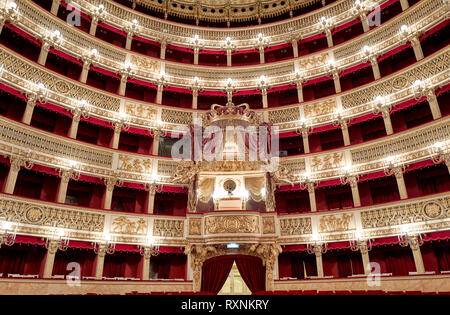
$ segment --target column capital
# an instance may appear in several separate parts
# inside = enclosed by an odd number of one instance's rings
[[[414,250],[418,250],[423,243],[422,243],[417,235],[408,235],[407,238],[408,243],[411,249]]]
[[[105,257],[107,252],[108,247],[107,244],[103,243],[102,243],[98,245],[97,254],[100,257]]]
[[[367,240],[358,240],[357,243],[358,243],[358,247],[362,255],[368,254],[369,250],[369,248]]]
[[[58,240],[48,240],[46,244],[46,249],[47,247],[48,253],[49,253],[53,255],[58,251],[60,244]]]
[[[14,155],[9,157],[10,162],[11,166],[10,167],[12,171],[19,172],[21,167],[25,167],[26,169],[30,169],[34,166],[34,162],[32,162],[32,161],[20,156],[19,156]]]
[[[104,179],[106,185],[107,191],[111,192],[113,191],[115,186],[117,185],[118,186],[122,185],[123,181],[119,179],[115,176],[111,176]]]

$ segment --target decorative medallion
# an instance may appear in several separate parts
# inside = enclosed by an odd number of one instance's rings
[[[55,87],[58,92],[62,94],[66,94],[68,93],[70,89],[69,85],[65,82],[61,81],[57,81],[59,82],[56,82]]]
[[[25,217],[28,222],[34,224],[38,224],[42,220],[44,215],[44,211],[40,208],[34,206],[29,208],[28,208],[25,213]]]
[[[408,83],[408,82],[407,78],[403,76],[400,76],[394,79],[392,84],[393,84],[394,89],[399,90],[400,90],[406,87]]]
[[[426,203],[423,207],[423,211],[426,216],[430,219],[435,219],[439,217],[443,214],[443,210],[440,204],[434,201]]]

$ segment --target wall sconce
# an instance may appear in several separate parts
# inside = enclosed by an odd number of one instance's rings
[[[372,239],[365,240],[365,238],[363,238],[360,232],[355,232],[354,235],[354,239],[350,240],[349,239],[350,249],[353,251],[360,251],[363,246],[367,248],[367,251],[371,251],[372,247]],[[367,244],[364,243],[367,242]]]
[[[423,239],[422,234],[418,233],[415,233],[411,234],[407,225],[402,225],[400,229],[401,231],[398,235],[398,239],[400,247],[406,247],[410,245],[413,240],[417,235],[417,244],[418,246],[422,246],[424,242]]]
[[[139,246],[139,249],[141,256],[145,256],[146,254],[152,256],[158,256],[160,253],[160,246],[156,244],[155,243],[155,239],[154,241],[153,237],[147,237],[145,241],[144,240],[144,244]]]
[[[433,163],[437,164],[444,163],[448,163],[449,160],[450,162],[450,156],[448,146],[446,142],[439,142],[439,141],[430,147],[431,160],[432,158]]]
[[[324,254],[327,252],[327,243],[325,242],[320,242],[320,235],[316,234],[313,234],[312,239],[313,242],[307,244],[307,250],[308,254],[315,254],[315,248],[318,246],[322,247],[321,248],[321,253]]]
[[[104,240],[101,244],[96,242],[94,244],[94,253],[97,254],[99,253],[99,250],[102,245],[105,247],[105,253],[111,255],[115,253],[115,250],[116,244],[112,239],[110,234],[106,234],[103,236]]]
[[[50,242],[54,241],[58,241],[57,249],[61,251],[65,251],[68,249],[69,245],[70,239],[69,235],[66,236],[66,232],[62,229],[56,229],[53,231],[53,235],[47,238],[46,237],[45,247],[49,250]]]

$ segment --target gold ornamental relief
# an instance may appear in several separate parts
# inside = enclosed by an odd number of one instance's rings
[[[189,222],[189,235],[201,235],[201,219],[190,219]]]
[[[423,207],[423,211],[426,217],[427,217],[430,219],[436,219],[440,217],[443,213],[443,209],[441,205],[438,203],[434,201],[433,201],[426,203]]]
[[[341,232],[350,230],[354,228],[353,224],[354,218],[354,214],[344,214],[342,215],[335,215],[323,216],[320,220],[319,231],[324,233],[329,232]]]
[[[147,232],[147,221],[141,218],[137,219],[138,220],[133,220],[124,216],[120,216],[120,217],[115,218],[112,223],[112,229],[113,233],[128,234],[134,234],[145,235]]]
[[[158,62],[156,60],[152,60],[148,58],[141,58],[137,56],[132,55],[131,58],[131,60],[132,64],[133,64],[139,68],[145,68],[145,70],[152,72],[159,72],[160,67]]]
[[[259,225],[259,221],[257,216],[248,216],[240,215],[242,216],[235,215],[237,216],[221,216],[207,217],[205,220],[205,234],[214,234],[237,233],[259,233],[260,230]]]
[[[343,164],[343,153],[335,152],[336,153],[329,154],[322,156],[314,156],[311,161],[311,170],[314,171],[328,170],[329,169],[338,168],[342,166]]]
[[[263,234],[275,234],[275,218],[273,217],[263,217],[262,220]]]

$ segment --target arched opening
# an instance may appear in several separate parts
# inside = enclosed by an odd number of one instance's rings
[[[234,263],[236,264],[238,271],[246,285],[251,292],[264,291],[266,284],[266,269],[263,265],[262,261],[259,257],[244,255],[226,255],[222,256],[214,257],[204,261],[202,269],[202,275],[201,292],[209,292],[214,294],[218,294],[227,280]]]

